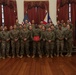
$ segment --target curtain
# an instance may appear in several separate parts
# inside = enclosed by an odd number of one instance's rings
[[[76,3],[76,0],[70,0],[70,3]]]
[[[68,20],[69,16],[68,17],[69,13],[68,15],[69,11],[69,6],[70,5],[66,4],[62,7],[61,6],[58,12],[57,11],[58,19],[59,20],[61,20],[59,21],[64,20],[66,22]]]
[[[68,3],[69,3],[70,0],[61,0],[61,1],[60,5],[63,6]]]
[[[38,9],[38,14],[37,19],[39,24],[41,20],[43,21],[45,17],[46,14],[45,9],[39,8]]]
[[[28,16],[30,20],[30,21],[35,20],[35,23],[38,24],[39,24],[41,20],[44,20],[45,14],[45,9],[43,9],[39,7],[38,8],[34,7],[28,10]],[[31,12],[31,13],[30,14],[30,12]]]
[[[49,5],[49,2],[47,1],[34,1],[30,2],[28,1],[26,2],[25,0],[24,5],[24,16],[26,14],[26,10],[27,11],[29,19],[31,20],[29,21],[35,20],[35,23],[38,24],[39,24],[41,20],[43,20],[45,16],[45,11],[47,10],[48,12],[49,7],[48,9]]]
[[[74,45],[76,45],[76,4],[74,3],[72,3],[72,18],[73,30],[73,35],[74,41]]]
[[[0,6],[0,27],[2,24],[2,16],[1,5]]]
[[[15,23],[17,16],[17,12],[16,1],[11,1],[9,5],[8,7],[8,5],[4,6],[4,25],[8,27],[9,28],[12,24],[12,27]]]
[[[32,20],[36,20],[34,21],[37,22],[37,12],[36,12],[34,7],[30,9],[29,9],[27,13],[28,13],[28,16],[31,23]],[[30,12],[31,12],[31,13],[30,14]]]
[[[10,11],[8,6],[4,6],[4,25],[8,27],[10,26],[10,17],[9,19],[10,13],[9,14]]]

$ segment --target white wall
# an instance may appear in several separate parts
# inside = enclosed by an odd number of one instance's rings
[[[49,1],[47,0],[23,0],[26,1]]]
[[[16,0],[17,4],[17,14],[20,25],[21,24],[23,20],[24,16],[24,0]]]
[[[49,0],[49,13],[52,20],[55,25],[56,25],[56,19],[57,13],[56,15],[57,4],[57,0]]]
[[[56,8],[57,0],[16,0],[17,2],[17,9],[19,22],[22,23],[24,16],[24,1],[49,1],[49,8],[50,16],[54,24],[56,25]]]

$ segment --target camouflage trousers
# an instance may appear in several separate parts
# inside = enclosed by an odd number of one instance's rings
[[[33,41],[31,40],[29,40],[29,49],[31,55],[33,51]]]
[[[67,42],[64,38],[64,50],[67,50]]]
[[[33,55],[37,54],[36,53],[36,49],[38,53],[40,55],[42,55],[40,47],[40,42],[33,42]]]
[[[41,46],[40,44],[41,47],[41,51],[43,55],[46,53],[46,49],[45,44],[46,46],[46,41],[40,41]]]
[[[71,54],[72,52],[72,44],[73,46],[72,40],[69,40],[65,43],[67,43],[67,54]]]
[[[20,55],[23,55],[24,53],[25,50],[26,52],[26,54],[29,55],[30,54],[29,49],[29,40],[25,41],[21,40],[21,46]]]
[[[53,53],[56,57],[57,52],[57,48],[56,39],[54,42],[54,49]]]
[[[51,43],[47,42],[46,43],[46,55],[53,55],[54,46],[54,42],[49,42]]]
[[[6,56],[4,55],[9,56],[10,44],[10,42],[2,41],[2,56],[4,57]]]
[[[12,54],[13,55],[15,56],[15,51],[18,56],[19,54],[19,50],[20,46],[19,41],[15,42],[14,40],[11,40],[11,42]]]
[[[64,44],[64,40],[59,41],[61,40],[57,40],[57,52],[58,56],[60,51],[61,55],[63,52]]]
[[[2,56],[2,52],[1,41],[0,44],[0,58]]]

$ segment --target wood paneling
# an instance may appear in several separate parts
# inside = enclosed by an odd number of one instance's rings
[[[64,58],[60,57],[59,58],[55,57],[53,59],[44,57],[41,59],[36,57],[35,59],[29,58],[24,57],[24,58],[21,59],[17,58],[13,58],[15,59],[8,58],[4,60],[0,59],[0,75],[76,75],[76,59],[75,61],[76,57],[76,56],[73,56],[69,58],[67,57],[62,57]]]

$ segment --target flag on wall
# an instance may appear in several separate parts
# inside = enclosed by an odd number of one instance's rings
[[[25,20],[28,20],[29,24],[30,22],[30,21],[27,13],[26,13],[23,20],[25,24]]]
[[[49,13],[46,13],[46,15],[44,19],[43,24],[45,24],[49,23],[49,20],[51,20]]]

